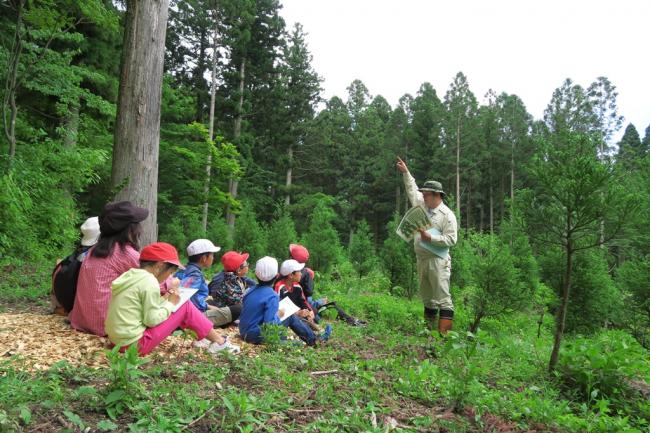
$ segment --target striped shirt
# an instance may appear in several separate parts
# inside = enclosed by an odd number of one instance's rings
[[[139,252],[129,245],[122,249],[119,245],[115,245],[113,252],[107,258],[100,258],[92,256],[92,249],[83,262],[80,270],[74,306],[69,316],[72,327],[80,331],[86,332],[101,336],[106,336],[104,325],[111,297],[111,282],[128,270],[139,266]]]

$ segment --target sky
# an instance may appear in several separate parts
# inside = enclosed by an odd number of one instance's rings
[[[535,119],[541,118],[554,90],[568,77],[585,88],[599,76],[606,76],[617,88],[619,113],[626,118],[615,140],[619,139],[628,123],[633,123],[643,139],[645,129],[650,123],[650,1],[644,0],[483,0],[281,0],[283,7],[281,13],[290,29],[296,21],[303,25],[314,69],[324,79],[322,96],[328,99],[334,95],[347,99],[346,89],[354,79],[362,79],[372,96],[383,95],[393,107],[405,92],[415,96],[422,82],[431,82],[442,100],[456,72],[463,71],[479,102],[484,102],[488,90],[519,95]]]

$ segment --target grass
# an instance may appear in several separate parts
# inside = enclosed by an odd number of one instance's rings
[[[372,280],[358,281],[354,289],[334,281],[320,287],[348,311],[371,322],[367,328],[353,328],[336,321],[331,342],[317,349],[276,346],[255,358],[220,356],[212,362],[199,361],[190,353],[173,365],[149,362],[137,367],[138,361],[120,355],[113,360],[113,369],[93,370],[59,364],[44,373],[26,374],[13,364],[0,364],[0,431],[74,431],[189,432],[291,432],[389,431],[478,432],[532,431],[543,432],[647,432],[648,401],[628,393],[629,405],[615,405],[613,401],[587,404],[563,388],[561,379],[545,373],[551,344],[552,319],[543,324],[541,338],[537,338],[537,318],[524,314],[498,320],[486,319],[476,336],[466,336],[468,317],[461,304],[457,306],[455,326],[458,332],[443,340],[424,331],[420,303],[375,292],[375,285]],[[639,380],[650,381],[648,364],[639,361]],[[120,414],[110,413],[117,397],[124,404]],[[647,353],[634,346],[630,356],[647,357]]]

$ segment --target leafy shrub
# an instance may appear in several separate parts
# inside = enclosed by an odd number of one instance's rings
[[[314,269],[323,272],[328,272],[335,265],[340,262],[343,254],[338,234],[331,223],[335,217],[333,210],[329,207],[325,200],[319,200],[313,210],[310,219],[309,231],[303,236],[303,242],[310,252],[310,262]]]
[[[370,228],[365,220],[361,220],[351,238],[348,250],[348,255],[350,260],[356,268],[359,277],[366,275],[374,268],[376,268],[378,264],[378,260],[375,252],[374,241],[370,232]]]
[[[650,382],[650,363],[647,358],[647,352],[627,333],[620,331],[606,331],[590,339],[581,337],[566,342],[560,356],[558,375],[568,393],[577,396],[584,402],[591,406],[598,405],[600,400],[606,399],[615,407],[626,408],[637,403],[634,382],[640,380],[646,383]]]
[[[462,278],[469,287],[466,293],[468,304],[473,313],[473,321],[469,330],[475,333],[483,317],[495,317],[521,310],[529,305],[535,288],[527,281],[521,278],[521,274],[515,265],[515,259],[511,253],[509,246],[496,236],[487,234],[471,233],[467,239],[462,241],[463,247],[461,257]]]
[[[418,291],[418,284],[415,275],[416,261],[412,245],[406,242],[395,233],[400,220],[399,214],[395,213],[392,219],[387,226],[388,235],[383,244],[381,251],[381,256],[383,267],[391,283],[391,293],[397,295],[404,295],[410,298]]]
[[[267,254],[278,259],[280,262],[285,258],[289,256],[289,244],[297,242],[298,238],[296,231],[294,222],[289,213],[282,208],[279,208],[276,212],[275,218],[268,227],[268,249]]]
[[[244,203],[243,209],[241,213],[237,218],[234,234],[234,248],[239,251],[245,251],[249,253],[252,261],[254,261],[261,257],[267,255],[267,233],[258,221],[250,203]]]
[[[143,393],[143,386],[138,380],[147,374],[138,368],[149,361],[140,357],[138,351],[137,344],[132,344],[122,355],[119,351],[120,347],[117,346],[107,353],[111,376],[111,381],[108,387],[108,392],[104,399],[107,413],[111,419],[115,420],[128,409],[133,408]]]

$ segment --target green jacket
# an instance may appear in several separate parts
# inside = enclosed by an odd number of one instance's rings
[[[173,304],[161,297],[158,280],[149,272],[142,269],[133,268],[123,274],[112,282],[112,295],[105,324],[106,333],[113,344],[120,347],[126,346],[138,341],[142,337],[144,332],[147,328],[156,326],[166,320],[172,312]]]

